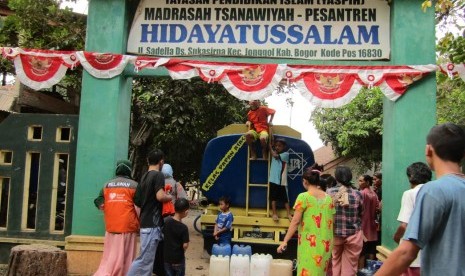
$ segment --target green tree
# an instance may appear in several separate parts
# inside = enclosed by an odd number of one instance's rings
[[[465,125],[465,109],[463,108],[465,105],[465,82],[458,77],[450,78],[446,75],[440,72],[438,72],[436,77],[438,86],[437,93],[437,111],[438,123],[451,122],[462,125]],[[454,37],[451,33],[447,33],[438,43],[437,47],[439,55],[438,63],[442,63],[451,62],[455,64],[464,63],[465,61],[465,38],[460,36]]]
[[[451,24],[458,25],[458,19],[463,17],[463,12],[465,8],[465,0],[439,0],[435,1],[429,0],[424,0],[421,5],[422,10],[425,11],[429,8],[433,7],[433,1],[434,5],[436,20],[437,24],[441,27],[446,27]]]
[[[340,108],[316,108],[312,113],[312,120],[322,139],[325,144],[331,144],[336,155],[351,158],[355,158],[358,166],[358,171],[364,171],[370,169],[376,170],[381,162],[382,155],[382,112],[383,106],[382,99],[384,96],[379,88],[369,89],[363,88],[355,99],[348,104]]]
[[[463,80],[458,78],[450,79],[446,78],[447,76],[443,75],[436,78],[445,80],[438,82],[437,105],[437,113],[438,123],[452,122],[461,125],[465,125],[465,86]]]
[[[461,36],[455,36],[449,32],[439,40],[437,45],[438,59],[438,63],[446,62],[450,62],[456,64],[465,62],[465,37]]]
[[[438,123],[451,122],[462,125],[465,125],[465,109],[463,108],[465,105],[465,81],[457,77],[451,78],[441,72],[438,72],[436,77],[438,86],[437,91],[437,111]],[[460,64],[465,62],[465,37],[455,35],[448,31],[437,43],[438,60],[438,64],[450,62],[454,64]],[[461,8],[463,13],[465,1],[461,1],[462,3]],[[460,30],[461,26],[456,25]]]
[[[133,102],[131,136],[132,151],[131,156],[135,166],[137,180],[146,169],[146,155],[151,149],[156,148],[162,149],[166,155],[166,161],[173,165],[177,178],[189,181],[198,179],[204,149],[208,141],[215,137],[217,130],[232,123],[245,123],[246,104],[232,96],[220,84],[209,84],[197,78],[190,80],[173,80],[167,77],[161,77],[156,79],[142,78],[136,79],[133,91]]]
[[[68,50],[83,49],[85,40],[86,16],[74,13],[69,8],[62,9],[58,6],[65,1],[59,0],[9,0],[8,5],[14,13],[8,16],[6,20],[11,28],[6,30],[8,33],[17,32],[16,42],[16,46],[24,48],[46,49],[55,50]],[[15,42],[13,37],[9,37],[14,40],[10,42]],[[8,45],[13,47],[13,44]]]

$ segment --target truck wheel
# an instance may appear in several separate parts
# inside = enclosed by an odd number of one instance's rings
[[[198,233],[202,234],[202,232],[200,228],[200,225],[198,224],[199,222],[200,217],[201,219],[201,215],[199,215],[194,219],[193,224],[194,228]]]

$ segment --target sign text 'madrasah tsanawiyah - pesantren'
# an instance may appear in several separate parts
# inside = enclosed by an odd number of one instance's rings
[[[157,21],[163,20],[176,21],[208,21],[213,20],[220,21],[241,21],[245,22],[250,21],[293,21],[298,17],[302,17],[305,21],[340,22],[376,22],[376,9],[372,8],[306,8],[303,14],[295,14],[294,8],[233,8],[218,7],[214,8],[145,8],[144,15],[144,20]]]

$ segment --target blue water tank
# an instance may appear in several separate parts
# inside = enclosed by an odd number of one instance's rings
[[[247,160],[248,154],[247,155],[248,147],[246,143],[240,143],[242,134],[231,134],[217,137],[209,141],[204,152],[202,163],[200,178],[203,195],[207,197],[210,202],[217,203],[220,196],[228,196],[231,200],[231,206],[242,207],[246,206],[247,182],[247,165],[249,162],[249,183],[256,184],[268,184],[268,160]],[[281,135],[275,135],[275,138],[281,138],[285,140],[287,144],[286,150],[289,154],[290,161],[288,165],[288,193],[291,206],[293,205],[298,194],[304,191],[302,183],[302,173],[308,167],[315,163],[313,153],[309,145],[303,140],[292,137]],[[267,198],[267,189],[262,187],[250,187],[249,194],[249,208],[266,208]]]

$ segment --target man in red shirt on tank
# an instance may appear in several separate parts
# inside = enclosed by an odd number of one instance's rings
[[[246,141],[249,147],[251,159],[257,159],[256,151],[253,143],[259,138],[262,150],[262,157],[267,160],[268,154],[268,149],[267,145],[269,133],[269,127],[271,124],[276,110],[261,105],[260,100],[254,100],[249,102],[250,109],[247,115],[247,120],[246,124],[249,130],[246,134]]]

